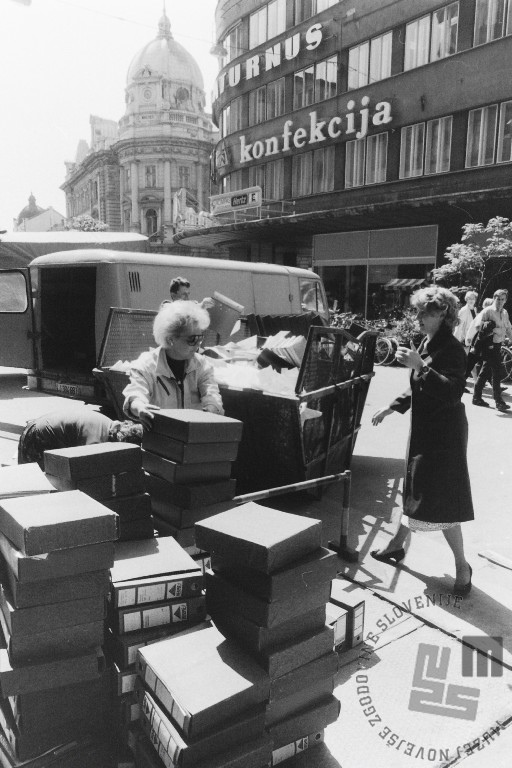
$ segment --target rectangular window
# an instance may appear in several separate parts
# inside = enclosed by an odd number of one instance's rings
[[[238,97],[232,101],[230,105],[230,119],[229,124],[231,132],[237,131],[243,128],[243,111],[242,107],[243,103],[241,97]]]
[[[400,172],[399,171],[400,178],[409,178],[423,175],[423,157],[425,126],[425,123],[421,123],[402,128],[401,133]]]
[[[312,176],[312,190],[314,194],[332,191],[334,188],[334,146],[324,148],[313,151]]]
[[[362,87],[371,82],[375,82],[391,76],[392,33],[388,32],[361,44],[349,50],[349,62],[348,85],[349,90]]]
[[[425,16],[420,19],[414,21],[406,25],[405,42],[405,53],[404,70],[406,71],[423,65],[428,63],[429,57],[430,27],[430,16]]]
[[[511,9],[512,5],[509,0],[477,0],[476,4],[474,38],[474,46],[492,41],[512,32],[512,21],[511,17],[512,13]]]
[[[179,183],[180,187],[188,188],[190,185],[190,171],[189,167],[185,166],[179,166],[178,170],[179,178]]]
[[[496,104],[482,108],[469,111],[467,144],[466,153],[466,167],[474,167],[488,165],[494,163],[494,156],[495,140],[498,108]]]
[[[284,31],[286,27],[286,0],[274,0],[264,6],[254,13],[250,15],[249,24],[249,46],[251,49],[260,45]]]
[[[314,74],[315,68],[312,66],[304,70],[294,73],[294,89],[293,108],[296,109],[312,104],[314,100]]]
[[[249,93],[249,123],[251,126],[262,122],[266,119],[266,87],[264,86],[254,90]]]
[[[368,83],[369,69],[369,43],[368,41],[349,50],[349,55],[348,90],[360,88]]]
[[[270,200],[282,200],[284,196],[284,159],[266,163],[265,176],[265,197]]]
[[[222,67],[224,66],[234,59],[241,55],[243,53],[241,41],[241,33],[242,27],[240,23],[230,31],[223,42],[223,46],[226,51],[226,56],[223,57]]]
[[[249,167],[249,186],[257,186],[261,187],[262,191],[262,197],[265,198],[266,197],[265,176],[265,171],[266,167],[265,164]]]
[[[370,67],[369,82],[375,82],[391,76],[392,33],[389,32],[371,40],[370,45]]]
[[[230,131],[230,105],[229,105],[223,109],[221,113],[221,127],[220,125],[221,132],[221,136],[224,137],[228,135]]]
[[[442,118],[428,121],[426,128],[425,161],[425,166],[424,170],[425,174],[429,174],[444,173],[450,171],[452,125],[452,116]]]
[[[457,50],[459,7],[459,3],[456,2],[433,13],[432,20],[430,60],[433,61],[441,59],[454,54]]]
[[[295,25],[330,7],[340,1],[338,0],[295,0]]]
[[[508,101],[501,104],[500,113],[500,117],[498,137],[498,145],[497,162],[512,162],[512,101]]]
[[[145,187],[156,187],[156,165],[150,165],[145,167]]]
[[[360,139],[346,142],[345,184],[345,188],[352,188],[364,185],[365,153],[366,147],[366,143],[365,139]]]
[[[387,163],[387,151],[388,137],[387,133],[382,133],[367,137],[366,142],[366,184],[372,184],[386,181]]]
[[[293,156],[292,163],[292,197],[298,197],[311,194],[312,186],[312,152],[308,152]]]
[[[336,95],[337,89],[337,56],[335,55],[327,59],[317,63],[315,70],[315,100],[316,102],[328,99]]]
[[[285,78],[281,78],[273,82],[272,82],[267,85],[266,104],[266,118],[270,119],[284,114],[285,108]]]

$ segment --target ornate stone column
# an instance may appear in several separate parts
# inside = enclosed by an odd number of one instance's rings
[[[164,161],[164,165],[163,172],[164,170],[163,183],[164,196],[163,215],[163,225],[167,226],[172,224],[172,215],[171,170],[171,161],[166,159]]]
[[[138,163],[136,161],[132,161],[130,165],[131,169],[131,216],[130,231],[141,232],[140,220],[139,197]]]

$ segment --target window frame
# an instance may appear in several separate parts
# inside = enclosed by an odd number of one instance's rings
[[[406,179],[415,178],[423,175],[424,171],[425,135],[426,131],[425,126],[425,122],[421,122],[405,126],[401,130],[400,158],[399,175],[399,179]]]
[[[472,168],[483,167],[494,164],[496,156],[496,134],[498,122],[498,103],[470,110],[468,114],[467,133],[465,168]],[[486,118],[484,121],[480,120],[478,132],[477,163],[470,162],[474,149],[474,140],[471,135],[471,129],[474,118],[479,113]],[[493,128],[489,124],[488,116],[491,114],[491,110],[494,110],[494,125],[492,143],[492,159],[488,162],[485,161],[487,138],[489,135],[489,128]],[[484,162],[482,162],[482,154],[484,157]],[[482,124],[484,127],[482,131]]]
[[[500,104],[498,126],[498,133],[496,155],[496,162],[501,164],[512,162],[512,100],[508,100]],[[507,139],[509,143],[509,157],[503,160],[503,156],[504,133],[503,129],[505,122],[507,107],[509,105],[510,113],[510,120],[508,122],[511,126],[509,135]]]
[[[451,153],[453,129],[453,115],[448,115],[442,117],[429,120],[426,124],[425,139],[424,162],[424,175],[433,175],[450,172],[451,168]],[[440,130],[436,141],[435,164],[435,170],[430,170],[431,164],[431,159],[433,155],[430,149],[433,143],[430,139],[432,135],[432,131],[433,127],[436,123],[443,126],[441,132]],[[447,168],[438,166],[443,162],[445,144],[448,146]],[[449,126],[448,131],[445,126]]]
[[[386,182],[387,178],[387,165],[388,143],[388,132],[381,132],[383,133],[373,134],[366,137],[366,151],[365,174],[365,185],[372,185]],[[370,173],[369,169],[372,157],[370,152],[370,148],[374,143],[376,146],[375,156],[378,161],[380,155],[384,156],[384,162],[383,167],[380,172],[383,178],[373,178],[369,180]],[[377,167],[374,175],[377,176]],[[379,146],[381,144],[385,146],[383,148]]]
[[[475,16],[473,36],[473,47],[475,47],[489,43],[511,34],[512,32],[512,2],[509,0],[476,0],[475,7]],[[495,35],[489,34],[490,26],[488,17],[485,24],[486,33],[485,40],[477,39],[481,36],[477,34],[477,26],[479,19],[479,10],[485,3],[487,18],[489,15],[489,9],[499,4],[503,3],[503,17],[501,23],[501,32]],[[478,29],[483,28],[483,24]]]

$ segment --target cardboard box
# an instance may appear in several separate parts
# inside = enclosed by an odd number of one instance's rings
[[[348,648],[347,624],[348,614],[348,610],[329,602],[326,607],[326,623],[333,628],[334,634],[334,647],[338,653]]]
[[[79,490],[98,501],[138,494],[145,492],[145,474],[140,466],[138,469],[114,474],[104,474],[100,476],[75,480],[46,474],[55,489],[60,491]]]
[[[160,499],[152,497],[152,510],[155,516],[178,529],[189,528],[193,527],[196,523],[233,507],[237,505],[230,501],[226,501],[197,508],[193,510],[184,508]]]
[[[1,500],[0,505],[0,531],[23,553],[30,556],[42,554],[57,550],[115,540],[118,534],[117,527],[118,516],[96,501],[79,491],[68,492]]]
[[[114,715],[117,725],[120,725],[121,727],[128,726],[137,721],[141,718],[141,705],[135,689],[118,698],[114,703]]]
[[[18,581],[10,568],[5,565],[1,568],[2,583],[6,587],[13,607],[20,609],[29,607],[82,599],[98,596],[104,597],[108,595],[110,584],[110,574],[108,570],[92,571],[62,578],[37,582],[30,582],[26,583]]]
[[[227,604],[218,602],[210,592],[206,589],[206,607],[214,622],[226,636],[234,638],[252,653],[259,654],[288,643],[300,635],[321,630],[325,625],[326,609],[325,604],[312,610],[295,617],[274,627],[268,628],[255,623],[241,614],[234,611]]]
[[[265,712],[263,706],[243,713],[227,721],[208,735],[193,741],[184,739],[168,715],[158,704],[154,697],[147,691],[143,691],[141,698],[141,724],[146,733],[151,739],[161,758],[167,764],[171,764],[177,768],[196,768],[198,762],[203,761],[233,745],[241,744],[247,739],[255,738],[263,733],[265,724]]]
[[[0,612],[0,623],[7,647],[11,664],[17,664],[53,658],[62,658],[83,653],[102,644],[104,640],[104,624],[103,620],[70,626],[49,629],[40,632],[23,635],[12,635],[2,610]]]
[[[236,479],[231,479],[205,483],[186,484],[178,485],[170,483],[154,475],[146,473],[146,487],[152,499],[154,498],[171,503],[186,509],[194,509],[229,500],[235,496],[236,488]]]
[[[211,626],[210,622],[205,621],[195,624],[191,622],[161,626],[152,629],[148,629],[123,635],[115,635],[109,627],[106,632],[106,645],[109,657],[122,669],[134,668],[137,656],[137,651],[141,648],[177,634],[181,635]]]
[[[330,602],[338,606],[347,610],[347,627],[346,644],[348,648],[352,648],[363,642],[364,628],[365,602],[365,591],[347,580],[343,579],[336,579],[332,581],[331,589]]]
[[[109,569],[113,566],[114,556],[114,542],[110,541],[53,551],[42,555],[28,556],[15,547],[4,535],[0,533],[0,552],[10,570],[18,581],[25,584],[74,576],[82,573]]]
[[[195,527],[180,529],[167,523],[167,521],[160,519],[157,515],[153,515],[154,526],[159,535],[167,537],[172,536],[176,541],[182,548],[195,546]]]
[[[260,737],[229,748],[208,758],[207,761],[202,761],[196,764],[196,768],[263,768],[270,764],[272,745],[271,739],[265,734]],[[157,749],[146,735],[142,733],[142,737],[137,737],[136,756],[138,768],[162,768],[163,762],[159,756]]]
[[[272,768],[277,765],[320,744],[324,742],[324,731],[320,730],[312,734],[309,734],[281,747],[277,748],[272,751],[271,764]]]
[[[313,682],[305,688],[298,691],[285,698],[272,700],[267,706],[265,720],[266,727],[272,726],[294,715],[304,709],[314,706],[333,693],[334,689],[334,678],[331,676],[326,678],[321,678]]]
[[[239,442],[196,443],[183,442],[158,433],[153,430],[143,432],[142,450],[167,458],[180,464],[200,464],[210,462],[234,462],[237,458]]]
[[[137,657],[137,671],[148,691],[157,693],[160,703],[188,740],[196,739],[212,731],[221,724],[243,711],[266,701],[269,689],[269,679],[257,663],[236,644],[225,639],[216,628],[212,627],[184,636],[175,636],[153,645],[139,649]]]
[[[103,594],[87,598],[24,608],[14,608],[9,597],[3,588],[0,588],[0,609],[12,637],[20,637],[65,627],[94,622],[102,622],[105,617],[105,602]]]
[[[153,453],[142,450],[142,465],[144,470],[165,480],[170,483],[183,484],[198,482],[204,482],[225,480],[230,478],[232,466],[231,462],[211,462],[191,464],[180,464]]]
[[[152,517],[142,519],[125,521],[120,518],[119,521],[119,541],[127,541],[144,540],[153,538],[155,534],[154,522]]]
[[[52,748],[28,763],[18,761],[0,726],[0,764],[6,768],[16,767],[21,768],[66,768],[87,768],[103,766],[112,764],[112,749],[111,740],[107,738],[100,739],[97,734],[82,736],[78,735],[71,740]]]
[[[258,625],[268,628],[275,627],[315,609],[325,606],[330,594],[330,580],[313,586],[307,592],[272,602],[268,602],[257,597],[235,585],[219,574],[210,571],[205,573],[205,586],[207,598],[207,603],[213,596],[212,611],[214,606],[223,606],[224,610],[231,610],[235,614],[239,614]]]
[[[295,595],[304,595],[312,588],[335,578],[339,567],[339,561],[336,553],[326,548],[322,547],[283,568],[269,575],[242,567],[233,568],[216,553],[212,553],[212,570],[223,575],[231,582],[264,600],[270,601],[287,599]]]
[[[322,730],[330,724],[336,721],[338,717],[340,709],[340,702],[335,696],[331,695],[325,698],[321,703],[316,704],[311,707],[267,728],[267,731],[273,740],[275,750],[294,741],[301,738],[304,734]]]
[[[188,598],[195,597],[201,594],[203,586],[203,575],[201,569],[197,569],[187,574],[167,574],[122,582],[116,582],[112,584],[110,597],[113,607],[121,608],[182,598]]]
[[[333,679],[339,670],[339,658],[337,653],[331,651],[326,654],[315,659],[283,675],[272,679],[270,685],[269,702],[289,697],[302,690],[314,684],[316,680],[332,677]]]
[[[253,502],[249,502],[196,524],[196,545],[222,558],[233,566],[241,566],[270,574],[319,548],[321,544],[322,525],[321,521],[268,508]]]
[[[106,498],[102,502],[105,506],[119,515],[120,521],[125,522],[134,520],[147,519],[151,518],[152,511],[151,502],[151,496],[147,493],[140,493],[131,495]]]
[[[136,470],[141,468],[141,450],[139,446],[129,443],[107,442],[103,443],[49,450],[44,452],[44,469],[49,475],[75,480]]]
[[[114,696],[122,696],[128,693],[135,691],[136,683],[138,677],[134,666],[128,669],[122,669],[116,664],[114,664],[113,672],[114,676]]]
[[[28,464],[16,465],[0,468],[0,499],[29,495],[35,495],[52,492],[55,490],[37,463],[30,463]]]
[[[13,695],[58,688],[69,684],[98,679],[101,675],[105,665],[105,660],[100,647],[85,653],[70,657],[37,662],[13,666],[10,662],[6,648],[0,648],[0,693],[3,698]]]
[[[148,604],[143,606],[133,606],[125,608],[116,608],[109,611],[110,625],[115,633],[124,634],[171,624],[179,624],[193,621],[197,623],[205,619],[206,615],[205,599],[203,595],[194,597],[177,599]]]
[[[186,443],[212,443],[237,442],[241,440],[243,426],[242,422],[232,418],[196,409],[162,409],[154,413],[152,431]]]

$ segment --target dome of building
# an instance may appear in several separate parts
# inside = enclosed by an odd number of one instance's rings
[[[172,38],[170,22],[164,11],[164,13],[159,22],[157,37],[146,45],[134,56],[127,73],[127,86],[129,87],[134,80],[149,76],[163,77],[171,81],[187,83],[200,90],[204,90],[204,83],[201,71],[195,59],[178,43]]]
[[[46,209],[42,208],[36,204],[36,200],[33,194],[31,194],[28,199],[30,203],[22,209],[17,218],[17,223],[20,224],[24,220],[32,218],[37,215],[44,212]]]

